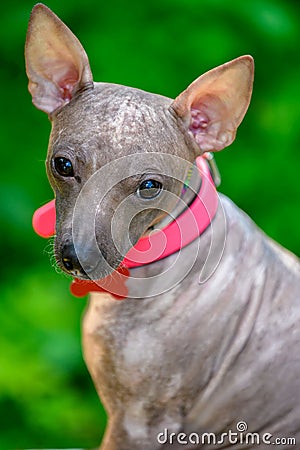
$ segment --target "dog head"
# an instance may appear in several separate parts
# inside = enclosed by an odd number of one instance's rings
[[[118,85],[94,82],[87,55],[79,41],[54,13],[41,3],[33,8],[26,41],[26,68],[29,80],[29,89],[35,106],[48,114],[52,124],[47,160],[47,173],[55,194],[57,213],[55,251],[58,263],[65,271],[75,276],[99,278],[105,276],[119,265],[130,248],[150,229],[175,207],[190,163],[199,155],[207,151],[218,151],[231,144],[235,137],[236,129],[242,120],[250,101],[253,78],[253,59],[249,56],[243,56],[210,71],[198,78],[182,93],[174,101],[165,97]]]

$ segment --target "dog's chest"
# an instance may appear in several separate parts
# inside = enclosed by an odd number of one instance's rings
[[[136,307],[134,303],[139,300],[126,300],[127,304],[125,308],[117,304],[115,308],[111,308],[111,302],[115,301],[107,297],[107,305],[105,296],[93,296],[89,309],[85,317],[85,330],[92,335],[97,342],[97,347],[102,349],[99,355],[102,360],[103,377],[114,375],[116,382],[128,390],[147,389],[143,392],[149,391],[149,382],[157,390],[161,390],[163,385],[163,397],[168,397],[175,394],[181,388],[182,382],[181,370],[179,370],[182,354],[182,345],[178,346],[178,338],[181,339],[176,326],[176,317],[171,314],[165,317],[158,304],[156,310],[145,305],[139,314],[135,309]]]

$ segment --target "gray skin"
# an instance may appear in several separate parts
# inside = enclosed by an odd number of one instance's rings
[[[123,246],[124,222],[116,223],[115,234],[121,238],[119,244],[122,255],[118,253],[110,231],[110,225],[117,206],[130,195],[136,192],[145,173],[149,172],[149,160],[137,159],[137,154],[158,154],[151,164],[151,173],[155,179],[161,180],[165,189],[174,193],[176,197],[167,199],[167,204],[160,198],[151,204],[151,208],[145,208],[147,201],[143,203],[136,195],[133,200],[132,208],[136,210],[143,209],[133,218],[129,232],[133,246],[150,225],[161,219],[162,214],[161,207],[171,211],[175,206],[182,187],[180,180],[185,178],[187,165],[177,167],[177,160],[163,159],[162,154],[177,155],[179,145],[183,150],[179,156],[187,161],[194,161],[196,156],[193,146],[188,147],[184,142],[192,137],[183,135],[178,124],[178,119],[170,108],[171,100],[162,96],[147,93],[139,90],[106,83],[95,83],[93,89],[84,92],[58,112],[53,119],[47,161],[47,171],[50,182],[55,192],[57,213],[55,252],[59,265],[64,269],[62,258],[69,255],[72,244],[72,221],[74,206],[80,191],[93,174],[106,165],[109,171],[109,163],[119,158],[134,154],[135,161],[130,160],[130,165],[137,164],[132,170],[138,175],[127,178],[112,188],[102,201],[96,219],[96,234],[98,245],[111,267],[116,268],[132,245]],[[82,238],[76,249],[84,266],[93,266],[94,254],[92,243],[89,243],[89,233],[82,232]],[[76,177],[63,178],[55,171],[53,160],[59,157],[65,157],[72,161]],[[92,202],[90,196],[97,197],[96,186],[87,195],[86,204],[90,210]],[[106,275],[108,269],[102,266],[93,278],[101,278]],[[73,274],[78,275],[81,267],[75,262]],[[172,174],[175,178],[167,177],[166,173]],[[126,171],[127,159],[122,170]]]
[[[83,323],[83,345],[85,359],[99,395],[109,415],[109,423],[101,450],[157,449],[169,447],[158,445],[156,436],[166,428],[171,432],[213,432],[219,435],[229,429],[236,431],[236,423],[242,420],[247,422],[249,432],[272,433],[271,443],[278,437],[293,437],[300,441],[300,356],[299,263],[294,256],[283,250],[260,231],[253,222],[228,199],[220,195],[227,221],[226,245],[223,256],[214,274],[203,284],[199,285],[199,270],[203,265],[211,239],[211,229],[202,235],[202,249],[192,270],[180,284],[162,295],[143,299],[127,299],[122,302],[113,302],[109,295],[92,293]],[[174,256],[131,271],[131,276],[152,276],[168,268]],[[214,220],[214,232],[217,236],[216,243],[222,244],[223,219],[220,209]],[[188,259],[197,250],[197,241],[182,250]],[[262,443],[259,447],[235,444],[235,449],[254,448],[270,448]],[[189,448],[230,448],[225,446],[183,446]],[[171,274],[175,278],[180,275],[180,267],[176,266],[177,270]],[[172,444],[170,448],[180,449],[183,445]],[[297,448],[294,444],[277,448]]]
[[[297,439],[297,444],[277,445],[276,448],[293,449],[300,446],[300,268],[298,259],[270,239],[240,210],[227,198],[220,194],[218,211],[210,227],[197,239],[180,251],[183,263],[176,263],[177,254],[151,264],[131,270],[127,283],[129,294],[126,300],[117,303],[110,294],[92,293],[83,322],[83,350],[86,363],[110,419],[100,450],[129,450],[180,449],[183,445],[175,442],[163,444],[157,441],[158,433],[214,433],[219,436],[230,429],[235,433],[237,421],[247,421],[249,432],[258,433],[270,442],[281,437]],[[218,151],[230,144],[249,104],[253,75],[253,64],[250,57],[242,57],[209,72],[195,81],[175,101],[134,89],[103,83],[93,83],[87,57],[78,40],[56,16],[43,5],[36,5],[32,14],[26,44],[26,67],[34,104],[49,115],[52,125],[47,161],[47,172],[56,197],[57,215],[55,249],[57,261],[63,270],[80,278],[104,276],[116,268],[129,249],[151,226],[162,227],[164,216],[162,209],[173,211],[188,168],[176,158],[191,162],[206,151]],[[74,252],[74,208],[80,194],[97,171],[111,167],[120,157],[135,155],[136,160],[124,165],[124,173],[137,172],[111,189],[104,197],[95,218],[96,247],[87,224],[87,213],[96,207],[95,199],[103,194],[103,183],[87,190],[82,207],[75,218],[79,228]],[[159,195],[147,209],[137,194],[144,172],[154,174],[173,195]],[[216,445],[184,445],[185,448],[201,448],[268,449],[269,444],[231,444],[226,440]],[[58,157],[66,157],[73,163],[73,177],[63,177],[56,172],[54,160]],[[114,240],[111,227],[117,208],[128,198],[131,222],[127,223],[125,216],[114,222]],[[162,288],[159,295],[151,295],[165,272],[170,288]],[[138,155],[153,155],[151,161]],[[162,154],[175,156],[171,161]],[[112,170],[107,181],[115,175]],[[138,279],[146,281],[138,285]],[[99,258],[98,245],[102,253]]]

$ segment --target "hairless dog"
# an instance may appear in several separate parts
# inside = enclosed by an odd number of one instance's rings
[[[253,78],[253,59],[243,55],[202,75],[174,100],[139,90],[114,84],[93,82],[87,55],[76,37],[46,6],[39,4],[33,8],[26,43],[26,67],[34,105],[49,115],[52,125],[47,161],[47,174],[56,196],[55,253],[58,266],[78,280],[92,279],[104,292],[92,292],[83,322],[83,346],[85,360],[109,419],[101,450],[151,450],[163,448],[202,448],[267,449],[272,444],[280,448],[300,448],[300,275],[298,259],[269,238],[230,200],[216,191],[217,177],[211,154],[231,144],[250,102]]]

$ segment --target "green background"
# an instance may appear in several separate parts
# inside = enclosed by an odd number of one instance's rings
[[[249,53],[255,57],[256,73],[253,100],[233,146],[216,156],[223,179],[220,190],[228,195],[254,219],[268,234],[296,253],[300,253],[299,212],[299,160],[300,36],[299,1],[283,0],[222,1],[218,0],[157,0],[151,1],[49,0],[48,4],[70,27],[80,39],[88,53],[95,79],[124,84],[174,97],[203,72],[238,56]],[[30,0],[1,2],[0,44],[1,48],[1,233],[0,386],[0,449],[60,447],[94,447],[100,442],[104,426],[104,414],[82,360],[80,345],[80,321],[86,301],[70,297],[69,281],[51,266],[51,243],[36,236],[30,227],[33,210],[53,197],[45,175],[44,163],[50,126],[46,116],[31,105],[24,68],[23,49],[28,17],[33,4]]]

